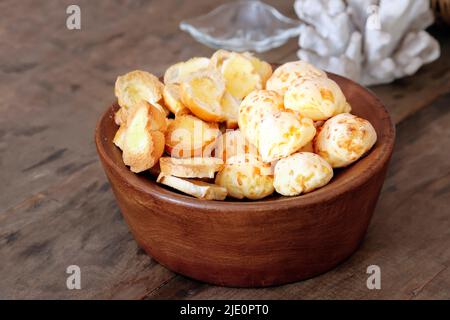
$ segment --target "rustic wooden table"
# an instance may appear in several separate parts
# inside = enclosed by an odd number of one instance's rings
[[[372,88],[386,104],[397,125],[397,143],[386,182],[366,238],[358,252],[335,269],[321,276],[294,284],[263,289],[238,289],[210,286],[173,273],[161,266],[137,247],[121,215],[97,157],[93,139],[94,128],[97,118],[113,100],[113,87],[116,76],[133,69],[144,69],[160,75],[169,65],[192,56],[209,55],[214,52],[177,29],[180,20],[209,11],[223,1],[186,1],[176,0],[154,1],[31,1],[3,0],[0,4],[0,182],[0,298],[83,298],[170,299],[237,298],[286,299],[347,298],[366,299],[389,298],[413,299],[450,298],[450,124],[450,29],[432,30],[442,45],[442,57],[413,76],[388,85]],[[297,43],[294,39],[284,46],[260,56],[269,61],[283,62],[295,59]],[[82,30],[71,31],[65,27],[66,7],[73,2],[79,3],[82,11]],[[81,267],[82,290],[67,290],[66,285],[66,267],[72,263]],[[381,267],[381,290],[368,290],[366,268],[373,263]],[[291,1],[268,1],[290,16],[294,16]]]

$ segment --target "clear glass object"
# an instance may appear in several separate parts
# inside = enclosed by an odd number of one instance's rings
[[[290,38],[300,34],[301,21],[291,19],[285,16],[273,7],[257,0],[241,0],[222,5],[216,8],[207,14],[180,22],[181,30],[186,31],[192,35],[196,40],[210,47],[217,48],[221,48],[236,51],[250,51],[263,52],[282,45]]]

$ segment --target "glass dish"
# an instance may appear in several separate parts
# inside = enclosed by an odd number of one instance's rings
[[[216,8],[207,14],[186,20],[180,23],[180,29],[189,33],[198,41],[210,47],[219,48],[236,51],[250,51],[263,52],[282,45],[290,38],[299,35],[302,22],[298,20],[294,20],[285,16],[273,7],[257,0],[242,0],[222,5]]]

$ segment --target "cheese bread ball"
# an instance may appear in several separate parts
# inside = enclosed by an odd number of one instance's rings
[[[321,156],[334,168],[345,167],[357,160],[372,148],[378,138],[375,130],[369,121],[348,113],[344,113],[333,117],[325,122],[315,139],[314,144],[314,151]]]
[[[313,79],[300,79],[294,82],[286,92],[284,99],[285,108],[297,111],[304,116],[316,121],[322,120],[326,120],[335,115],[342,113],[350,112],[351,109],[342,91],[336,82],[328,78],[317,78]]]
[[[313,121],[311,119],[303,117],[297,113],[292,111],[279,111],[270,114],[266,114],[259,126],[259,135],[257,147],[262,160],[265,162],[271,162],[290,155],[306,145],[313,140],[316,133]]]
[[[265,114],[284,110],[282,96],[275,91],[267,90],[257,90],[250,93],[242,102],[239,109],[238,123],[240,129],[250,143],[256,146],[258,145],[258,127],[265,115]]]
[[[255,200],[263,198],[272,194],[274,190],[273,183],[273,176],[267,174],[271,173],[270,165],[265,164],[258,160],[256,156],[249,154],[244,155],[240,155],[229,158],[228,161],[223,168],[216,176],[215,183],[218,185],[226,188],[229,196],[238,199],[246,198]]]
[[[304,193],[310,192],[327,184],[333,178],[333,170],[329,163],[317,154],[306,152],[300,152],[291,155],[278,161],[275,167],[274,180],[274,187],[277,192],[285,196],[295,196]]]
[[[274,90],[279,92],[282,96],[297,79],[301,79],[326,78],[327,76],[325,72],[304,61],[292,61],[294,62],[289,62],[282,65],[275,70],[272,75],[268,80],[266,84],[266,90]]]
[[[198,181],[191,179],[186,179],[160,173],[157,179],[157,182],[175,189],[182,192],[193,196],[199,199],[206,200],[225,200],[227,193],[226,189],[222,187],[202,181]]]

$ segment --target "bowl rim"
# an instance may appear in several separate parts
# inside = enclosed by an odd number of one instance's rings
[[[121,167],[112,159],[108,155],[104,148],[101,138],[101,125],[109,116],[113,108],[118,106],[116,102],[107,108],[101,115],[96,124],[95,133],[95,142],[98,154],[102,161],[106,162],[113,171],[132,188],[150,197],[156,197],[163,201],[193,209],[236,212],[243,209],[246,211],[262,211],[277,208],[305,207],[313,204],[329,202],[345,193],[350,192],[364,184],[389,161],[394,147],[395,139],[395,127],[386,108],[377,96],[369,89],[347,78],[328,72],[331,76],[347,82],[366,92],[368,96],[373,102],[379,110],[381,116],[382,128],[388,130],[384,134],[384,138],[376,157],[371,163],[370,170],[363,170],[361,174],[348,180],[346,184],[341,184],[334,187],[333,192],[320,188],[312,192],[292,197],[281,197],[273,201],[262,200],[242,201],[237,200],[226,201],[201,200],[190,196],[177,193],[169,189],[159,185],[153,180],[147,178],[145,185],[129,183],[129,179],[126,175],[135,174],[126,167]]]

